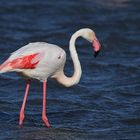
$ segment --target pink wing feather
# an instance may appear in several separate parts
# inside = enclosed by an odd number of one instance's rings
[[[35,54],[28,55],[17,58],[12,60],[8,60],[6,61],[1,65],[0,66],[0,71],[6,72],[7,71],[14,69],[32,69],[36,68],[37,64],[39,63],[40,59],[39,60],[40,56],[39,53],[35,53]]]
[[[33,62],[33,61],[38,54],[39,53],[35,53],[35,54],[28,55],[26,56],[20,57],[11,61],[10,64],[11,67],[15,69],[34,69],[39,62],[39,60],[35,62]]]

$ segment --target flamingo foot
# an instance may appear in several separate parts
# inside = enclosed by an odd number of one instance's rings
[[[19,124],[20,128],[21,128],[25,117],[24,114],[25,113],[21,111],[20,113]]]
[[[52,127],[51,126],[49,123],[48,119],[46,115],[43,115],[42,118],[43,121],[48,128]]]

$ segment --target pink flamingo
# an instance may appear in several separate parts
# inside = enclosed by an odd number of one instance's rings
[[[26,77],[28,80],[22,105],[20,112],[19,121],[19,125],[22,126],[24,118],[24,110],[28,93],[29,92],[30,84],[30,80],[31,78],[39,80],[44,83],[43,84],[43,104],[42,115],[42,119],[47,127],[49,128],[50,126],[48,119],[46,115],[46,84],[48,77],[55,78],[58,82],[67,87],[69,87],[78,83],[80,79],[81,75],[82,72],[81,67],[75,47],[75,42],[77,38],[81,36],[82,37],[87,40],[93,44],[94,54],[95,58],[96,57],[100,50],[101,46],[96,36],[94,31],[88,28],[84,28],[79,30],[73,34],[70,40],[69,47],[70,52],[74,67],[74,73],[72,77],[67,77],[64,73],[64,71],[63,71],[66,59],[66,54],[64,50],[56,45],[51,44],[42,42],[30,43],[28,45],[24,46],[11,54],[11,55],[4,63],[0,65],[0,73],[10,72],[14,71],[19,73]]]

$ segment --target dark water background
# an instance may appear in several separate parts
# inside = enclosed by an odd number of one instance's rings
[[[22,103],[25,87],[25,81],[14,73],[9,73],[0,75],[0,139],[26,140],[43,140],[99,140],[140,140],[140,55],[140,0],[134,0],[63,0],[59,1],[53,0],[13,0],[0,0],[0,62],[3,62],[9,55],[13,51],[30,42],[39,41],[43,41],[53,43],[58,45],[67,51],[67,61],[65,71],[68,75],[72,75],[73,69],[72,62],[70,58],[68,47],[68,43],[71,35],[77,30],[84,27],[88,27],[94,29],[99,39],[104,46],[100,55],[97,59],[94,59],[91,46],[87,41],[80,39],[77,42],[77,48],[82,66],[83,74],[79,84],[70,88],[63,87],[53,80],[49,80],[48,85],[48,96],[47,105],[48,117],[52,125],[52,129],[47,129],[44,125],[41,119],[42,103],[42,86],[40,82],[36,81],[32,82],[31,88],[25,112],[25,120],[22,130],[18,126],[18,122],[20,107]]]

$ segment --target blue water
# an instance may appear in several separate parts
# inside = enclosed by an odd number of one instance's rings
[[[79,29],[84,27],[88,27],[94,30],[103,46],[101,53],[96,59],[93,57],[91,45],[86,41],[82,39],[78,39],[77,44],[77,48],[83,71],[82,77],[79,84],[70,88],[66,88],[60,85],[55,81],[50,79],[48,82],[47,97],[47,115],[53,128],[47,129],[41,120],[42,102],[42,84],[36,80],[31,83],[31,88],[26,107],[24,124],[21,130],[18,126],[19,113],[24,93],[26,81],[14,73],[0,74],[0,139],[27,140],[99,140],[140,140],[140,53],[140,0],[85,0],[70,0],[72,1],[64,0],[59,1],[53,0],[48,0],[44,1],[36,0],[25,0],[21,1],[17,0],[0,0],[0,61],[1,63],[8,57],[10,53],[30,42],[41,41],[57,44],[63,48],[67,53],[67,61],[65,69],[65,73],[72,76],[73,68],[68,48],[69,40],[72,34]]]

